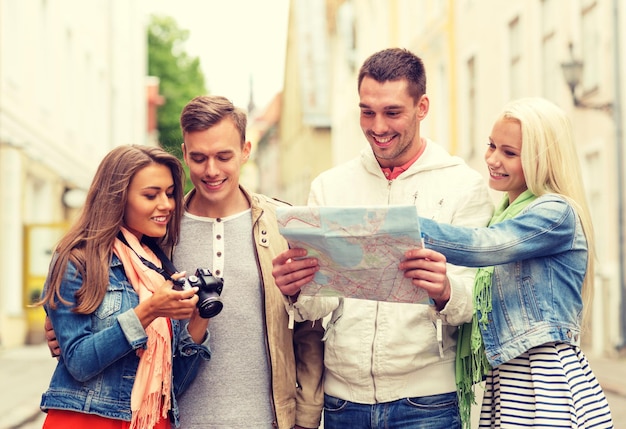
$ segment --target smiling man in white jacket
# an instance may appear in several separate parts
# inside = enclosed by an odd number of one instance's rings
[[[306,250],[293,248],[275,257],[273,272],[277,285],[293,304],[296,320],[315,320],[331,314],[325,337],[324,429],[349,428],[416,428],[443,429],[460,428],[455,379],[456,342],[458,326],[472,319],[472,287],[476,270],[446,264],[443,255],[434,260],[421,260],[419,268],[406,271],[405,275],[413,279],[413,284],[428,291],[433,305],[382,302],[342,298],[320,298],[298,295],[300,288],[311,280],[318,268],[318,259],[305,257]],[[359,73],[360,125],[370,145],[357,158],[324,172],[312,182],[309,205],[329,206],[398,205],[414,204],[419,214],[438,221],[467,226],[486,226],[494,208],[485,181],[460,158],[452,156],[436,143],[420,136],[420,122],[427,116],[429,105],[424,67],[420,58],[405,49],[387,49],[371,55],[364,63]]]

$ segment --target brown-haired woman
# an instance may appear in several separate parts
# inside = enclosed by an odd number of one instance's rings
[[[171,428],[171,420],[178,427],[178,412],[175,396],[183,391],[194,377],[200,361],[209,359],[207,320],[200,318],[196,309],[196,288],[180,291],[172,288],[172,279],[183,275],[166,272],[167,261],[159,246],[171,246],[178,241],[182,207],[184,173],[181,163],[173,156],[159,148],[136,145],[114,147],[106,156],[99,166],[87,195],[87,200],[80,216],[56,247],[41,301],[52,323],[61,351],[57,367],[47,390],[42,397],[41,408],[48,413],[43,428],[87,427],[91,429],[110,428]]]

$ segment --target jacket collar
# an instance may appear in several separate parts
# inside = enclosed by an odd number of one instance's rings
[[[451,155],[440,145],[429,139],[425,138],[426,143],[426,147],[422,155],[397,179],[402,179],[410,176],[415,173],[449,167],[464,164],[464,162],[460,157]],[[361,161],[368,172],[384,177],[382,170],[375,157],[372,150],[369,145],[361,151]]]
[[[254,194],[249,193],[243,186],[239,185],[239,189],[241,190],[249,205],[251,207],[253,224],[256,223],[259,218],[263,213],[263,209],[259,205],[258,197]],[[196,193],[196,189],[192,188],[184,197],[184,210],[189,212],[189,203]]]

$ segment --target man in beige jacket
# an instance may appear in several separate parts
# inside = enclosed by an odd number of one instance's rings
[[[220,298],[224,309],[209,321],[211,360],[203,365],[190,387],[179,399],[182,429],[231,428],[318,428],[320,423],[323,401],[322,381],[323,365],[322,323],[297,322],[291,330],[283,296],[275,284],[272,274],[272,258],[288,248],[288,244],[278,231],[275,207],[286,204],[259,194],[249,193],[239,185],[240,170],[250,155],[251,144],[245,140],[246,114],[225,98],[217,96],[201,96],[193,99],[183,109],[180,120],[183,137],[182,149],[194,188],[186,197],[179,244],[173,250],[173,264],[181,271],[193,274],[197,268],[208,268],[213,275],[224,279],[224,286]]]

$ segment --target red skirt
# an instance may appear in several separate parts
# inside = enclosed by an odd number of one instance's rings
[[[130,422],[126,421],[103,417],[98,415],[65,410],[49,409],[47,413],[42,429],[65,429],[69,428],[76,429],[126,429],[130,428]],[[170,420],[161,418],[154,427],[153,429],[171,429],[171,425]]]

